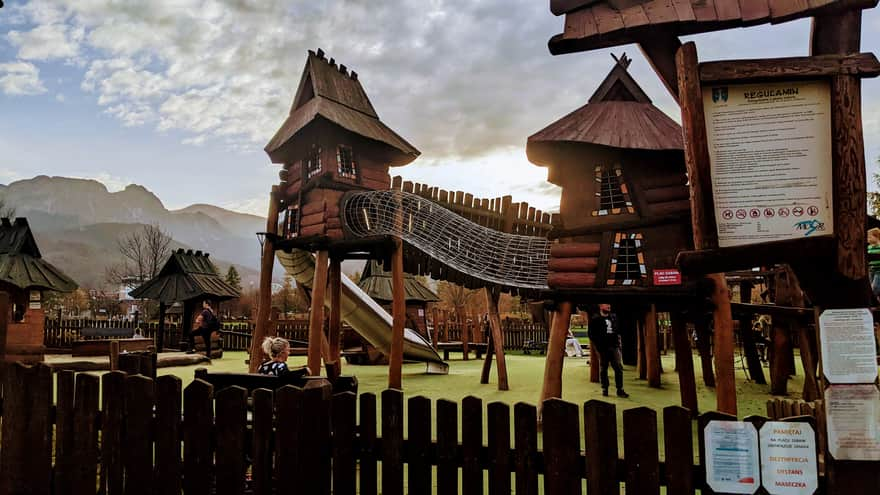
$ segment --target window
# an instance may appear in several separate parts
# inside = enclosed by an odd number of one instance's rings
[[[307,155],[306,159],[304,160],[305,168],[306,178],[309,179],[320,173],[322,169],[321,162],[321,148],[318,144],[313,144]]]
[[[346,178],[357,178],[357,166],[354,157],[352,148],[347,146],[340,145],[337,149],[338,176]]]
[[[647,277],[647,271],[644,259],[643,248],[644,243],[642,233],[622,233],[618,232],[615,236],[612,253],[611,265],[607,285],[642,285]]]
[[[626,183],[624,183],[622,170],[619,164],[612,167],[607,166],[597,165],[595,168],[595,179],[598,184],[598,190],[595,194],[598,200],[598,208],[592,212],[592,216],[603,216],[611,214],[631,213],[635,213]]]
[[[283,238],[288,239],[297,237],[299,228],[299,209],[298,205],[290,205],[284,212],[283,224],[282,226]]]

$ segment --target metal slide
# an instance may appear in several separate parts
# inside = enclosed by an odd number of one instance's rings
[[[347,323],[370,343],[386,355],[390,354],[392,317],[379,305],[346,276],[341,276],[341,319]],[[426,339],[412,329],[404,328],[404,359],[426,362],[428,374],[448,374],[448,367]],[[276,250],[276,256],[289,275],[300,285],[309,288],[314,280],[315,259],[311,253],[293,248],[291,253]],[[325,295],[325,307],[330,308],[330,292]]]

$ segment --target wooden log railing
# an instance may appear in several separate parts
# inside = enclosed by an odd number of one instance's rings
[[[583,494],[584,479],[591,493],[617,493],[624,482],[627,494],[657,494],[664,485],[669,493],[688,495],[705,486],[701,466],[694,461],[696,444],[690,412],[676,405],[662,409],[664,440],[661,448],[658,436],[658,411],[643,406],[623,411],[623,452],[618,451],[616,405],[595,400],[579,405],[553,398],[543,403],[543,440],[539,449],[536,406],[519,402],[515,407],[470,396],[458,402],[417,397],[404,398],[402,391],[387,389],[379,395],[346,393],[333,395],[327,380],[312,380],[303,389],[288,385],[275,391],[259,389],[250,394],[236,385],[215,392],[210,384],[197,378],[183,390],[180,378],[169,374],[155,379],[115,371],[99,376],[62,371],[55,377],[46,365],[27,366],[15,362],[4,369],[0,476],[8,493],[50,493],[53,487],[70,487],[69,493],[101,492],[106,494],[211,493],[212,485],[227,494],[287,492],[293,479],[298,492],[328,494],[376,494],[431,493],[434,485],[438,494],[458,493],[460,483],[468,493],[482,493],[486,481],[490,493],[537,493],[541,481],[545,493]],[[729,418],[718,413],[708,413],[699,420]],[[381,400],[381,420],[377,412],[377,401]]]

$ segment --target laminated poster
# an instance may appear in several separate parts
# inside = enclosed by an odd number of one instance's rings
[[[757,431],[751,423],[735,421],[709,421],[704,430],[706,474],[707,482],[712,489],[717,492],[735,494],[754,494],[760,485],[760,469]]]
[[[815,431],[808,422],[790,422],[768,421],[761,427],[760,434],[761,468],[763,486],[769,495],[796,495],[813,494],[818,488],[818,462]]]

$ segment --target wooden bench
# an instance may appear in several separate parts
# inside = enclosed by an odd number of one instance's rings
[[[547,341],[525,340],[522,348],[523,354],[530,354],[532,351],[536,351],[542,354],[546,354],[547,345]]]
[[[437,344],[437,349],[443,351],[444,360],[448,361],[450,351],[460,352],[464,353],[464,344],[460,341],[455,341],[451,342],[441,342]],[[468,351],[475,351],[477,359],[481,358],[483,354],[488,350],[488,343],[482,343],[470,342],[468,345]]]
[[[247,390],[249,395],[256,389],[263,389],[276,390],[287,385],[292,385],[298,387],[303,387],[311,380],[325,379],[325,377],[317,376],[306,376],[306,368],[292,368],[290,373],[279,377],[254,373],[239,373],[217,372],[211,373],[205,368],[196,368],[194,377],[205,381],[213,385],[215,394],[220,391],[231,386],[238,386]],[[333,393],[350,392],[358,393],[358,382],[355,376],[340,376],[333,383]]]
[[[73,356],[107,356],[110,351],[110,342],[115,340],[119,342],[119,352],[136,352],[147,351],[149,347],[154,345],[152,339],[143,337],[133,338],[134,328],[99,328],[89,327],[78,330],[81,337],[101,337],[103,338],[83,339],[73,341],[71,345],[71,352]]]

